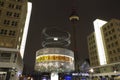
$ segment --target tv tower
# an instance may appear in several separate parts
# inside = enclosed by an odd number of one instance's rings
[[[75,60],[75,70],[78,70],[79,65],[77,64],[78,62],[77,58],[78,59],[77,53],[78,54],[77,50],[77,46],[76,43],[77,45],[76,40],[77,42],[76,37],[76,25],[79,20],[79,16],[78,16],[75,2],[77,0],[73,0],[73,3],[71,15],[70,14],[69,19],[72,23],[72,31],[73,29],[72,34],[73,38],[72,36],[72,41],[73,47],[72,47],[74,52]]]

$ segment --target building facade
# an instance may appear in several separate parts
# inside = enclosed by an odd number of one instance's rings
[[[97,55],[98,52],[96,43],[95,34],[94,32],[90,34],[87,38],[88,44],[89,56],[90,62],[90,66],[99,66],[100,65],[98,57],[98,53]]]
[[[97,20],[99,21],[94,22],[94,28],[97,27],[99,27],[99,32],[98,30],[98,29],[94,29],[97,31],[95,32],[94,32],[87,37],[88,42],[89,56],[90,60],[91,68],[93,68],[94,72],[93,71],[92,76],[101,78],[105,78],[106,79],[114,76],[118,76],[118,75],[120,72],[120,39],[119,41],[120,37],[120,20],[114,19],[111,20],[107,22],[102,23],[102,24],[101,26],[101,21]],[[101,35],[101,40],[100,42],[100,37]],[[101,47],[101,46],[102,43],[103,47]],[[100,35],[97,34],[99,34],[99,33],[100,30]],[[97,26],[95,25],[96,23],[97,25]],[[100,51],[103,50],[103,52]],[[99,49],[101,48],[102,48],[103,49]]]
[[[102,27],[103,36],[104,40],[105,44],[104,42],[107,54],[106,58],[107,56],[107,62],[108,64],[113,63],[120,62],[120,20],[112,19],[114,20],[112,20],[108,23]]]
[[[22,72],[23,64],[22,57],[23,59],[23,53],[20,52],[21,48],[22,48],[21,45],[22,44],[24,28],[26,19],[27,9],[27,0],[0,0],[0,80],[18,80],[18,79],[17,75],[21,73]]]
[[[24,28],[26,18],[27,8],[27,1],[25,0],[1,0],[0,3],[0,47],[5,48],[10,48],[19,49],[20,51],[22,39]]]

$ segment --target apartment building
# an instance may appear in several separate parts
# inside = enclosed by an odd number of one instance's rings
[[[108,78],[114,76],[118,76],[119,73],[120,75],[120,20],[114,19],[111,20],[107,22],[108,21],[104,21],[102,20],[96,19],[94,22],[94,30],[96,30],[87,37],[88,43],[89,56],[90,60],[91,68],[93,68],[94,72],[91,74],[96,73],[92,76],[100,77],[104,77]]]
[[[24,54],[22,53],[21,52],[21,48],[23,48],[22,43],[24,30],[25,28],[25,24],[27,12],[27,0],[0,0],[0,80],[18,80],[18,76],[16,76],[22,72],[23,64],[23,63],[22,59]]]

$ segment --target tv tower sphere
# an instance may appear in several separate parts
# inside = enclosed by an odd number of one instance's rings
[[[70,21],[74,22],[75,21],[79,21],[79,17],[77,13],[76,14],[76,9],[72,9],[72,12],[69,18]]]

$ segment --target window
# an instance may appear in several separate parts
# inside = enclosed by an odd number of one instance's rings
[[[13,60],[14,64],[15,63],[17,56],[17,54],[15,54]]]
[[[120,26],[119,25],[116,21],[116,24],[115,22],[116,26]]]
[[[22,6],[20,5],[16,5],[16,8],[17,10],[21,10]]]
[[[117,52],[120,52],[120,48],[117,48]]]
[[[15,17],[19,17],[19,13],[14,13],[13,17],[14,16]]]
[[[10,30],[9,33],[10,36],[15,36],[15,31]]]
[[[2,34],[7,35],[7,30],[2,29],[0,30],[0,34],[4,35]]]
[[[116,32],[115,31],[114,27],[112,30],[112,33]]]
[[[118,34],[118,35],[120,39],[120,34]]]
[[[112,36],[111,35],[110,40],[112,40]]]
[[[113,58],[110,58],[111,62],[113,62]]]
[[[17,0],[18,2],[22,0]]]
[[[16,14],[15,12],[13,16],[16,17],[17,12]]]
[[[108,24],[107,28],[109,29],[110,27]]]
[[[0,6],[4,7],[2,6],[4,6],[4,2],[0,1]]]
[[[13,4],[9,4],[8,7],[10,8],[14,8],[16,6]]]
[[[113,50],[113,53],[116,53],[116,50]]]
[[[102,30],[106,31],[107,30],[106,27]]]
[[[8,34],[7,33],[7,30],[4,30],[4,35]]]
[[[10,25],[8,24],[10,24],[10,20],[4,20],[4,24]]]
[[[15,0],[19,2],[24,2],[24,0]]]
[[[8,16],[12,16],[12,12],[7,11],[6,15]]]
[[[107,37],[106,42],[109,42],[109,38],[108,39]]]
[[[115,35],[113,35],[113,38],[116,39],[118,37]]]
[[[2,13],[2,10],[0,10],[0,17]]]
[[[106,31],[105,36],[108,36],[108,33]]]
[[[113,26],[113,23],[110,23],[110,26]]]
[[[116,41],[115,43],[116,47],[118,45],[118,41]]]
[[[118,60],[116,56],[115,59],[116,62]]]
[[[109,35],[110,34],[113,32],[109,31]]]
[[[17,26],[18,22],[16,21],[12,21],[11,26]]]
[[[11,55],[11,53],[1,53],[1,57],[10,57]]]
[[[112,46],[108,45],[108,49],[109,48]]]
[[[111,46],[114,47],[114,43],[111,43]]]
[[[120,28],[116,29],[119,31],[120,31]]]
[[[0,34],[3,34],[4,30],[2,28],[0,31]]]
[[[112,51],[109,51],[110,56],[112,53]]]

